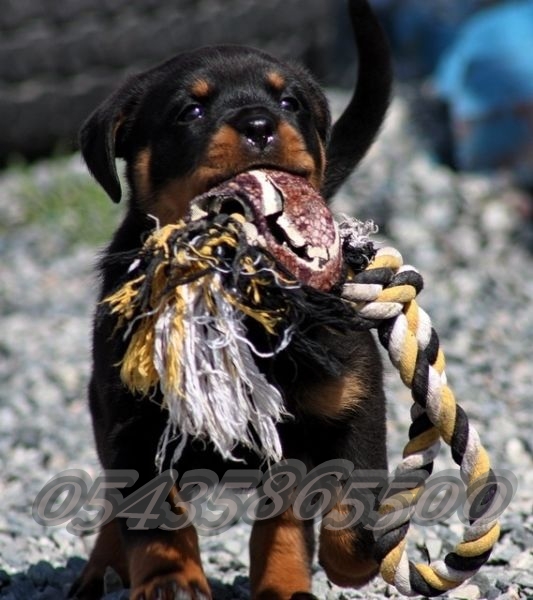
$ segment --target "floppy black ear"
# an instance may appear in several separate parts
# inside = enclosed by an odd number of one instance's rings
[[[89,117],[82,126],[79,136],[79,144],[84,159],[90,171],[98,182],[114,202],[118,203],[121,198],[121,188],[116,166],[116,158],[121,156],[117,144],[122,136],[125,123],[139,103],[146,85],[146,81],[151,73],[147,72],[129,78],[119,89],[105,100]]]
[[[393,78],[390,48],[385,34],[377,18],[366,0],[349,0],[349,10],[358,53],[358,77],[354,94],[344,112],[334,125],[327,151],[327,165],[322,194],[327,199],[331,198],[368,150],[380,128],[389,105]]]
[[[123,119],[122,108],[117,101],[116,94],[114,94],[95,110],[85,122],[82,127],[79,134],[79,144],[84,159],[90,171],[98,182],[114,202],[118,203],[121,198],[121,188],[115,161],[116,157],[115,146],[117,133]]]

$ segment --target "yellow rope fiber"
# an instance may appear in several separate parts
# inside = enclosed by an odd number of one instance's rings
[[[404,266],[401,256],[394,248],[382,248],[367,270],[390,269],[394,273],[388,283],[370,299],[364,285],[357,282],[357,276],[346,284],[346,295],[359,311],[380,318],[380,305],[384,306],[383,319],[390,319],[390,306],[401,305],[391,325],[388,321],[388,335],[380,338],[406,386],[411,389],[415,386],[420,353],[425,353],[429,343],[430,319],[416,303],[417,289],[409,284],[394,284],[394,277],[401,273],[403,282],[407,271],[417,272],[411,267]],[[461,408],[462,422],[458,422],[458,407],[453,393],[446,381],[444,353],[439,349],[432,348],[433,360],[427,364],[427,397],[423,399],[423,406],[413,391],[413,399],[418,402],[418,414],[426,413],[432,425],[411,439],[404,448],[404,460],[431,450],[440,438],[453,447],[455,436],[462,427],[463,437],[467,436],[468,442],[462,452],[460,468],[467,481],[467,498],[474,494],[480,489],[480,482],[490,482],[491,467],[489,458],[474,429],[468,422]],[[405,559],[405,537],[409,523],[401,535],[385,531],[383,542],[386,548],[381,565],[381,576],[389,583],[395,585],[406,595],[422,594],[433,596],[457,587],[479,567],[480,557],[485,560],[499,537],[500,529],[498,522],[489,518],[484,526],[480,527],[478,537],[461,541],[445,561],[414,565]],[[414,507],[424,488],[423,483],[413,489],[396,493],[385,501],[380,509],[380,515],[388,515],[395,506],[402,508]],[[477,519],[471,526],[479,524]]]

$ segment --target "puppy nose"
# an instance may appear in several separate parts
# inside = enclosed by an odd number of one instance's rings
[[[247,143],[263,151],[267,146],[273,142],[276,126],[274,119],[270,116],[266,114],[247,115],[236,122],[236,128],[239,133],[244,136]]]
[[[262,116],[264,117],[257,117],[251,118],[245,126],[243,133],[248,142],[262,150],[273,141],[274,135],[274,123],[271,118]]]

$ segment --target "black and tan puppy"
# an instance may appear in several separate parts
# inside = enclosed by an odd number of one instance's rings
[[[391,82],[391,70],[387,42],[366,0],[350,0],[349,7],[359,54],[358,82],[351,102],[332,130],[326,99],[316,82],[304,69],[283,63],[257,50],[234,46],[209,47],[185,53],[128,80],[92,114],[81,130],[81,150],[90,170],[115,203],[122,197],[115,162],[118,157],[126,160],[129,189],[129,208],[101,263],[101,297],[107,295],[129,266],[119,256],[139,248],[157,218],[162,225],[182,218],[192,198],[240,172],[263,166],[303,176],[329,199],[367,151],[381,125],[388,104]],[[282,383],[287,408],[296,418],[278,427],[285,457],[301,459],[310,468],[330,459],[347,458],[359,469],[386,469],[384,400],[380,359],[370,333],[331,334],[324,331],[321,342],[344,363],[344,371],[336,379],[304,364],[286,367],[278,360],[277,381]],[[128,529],[122,519],[116,519],[102,529],[85,570],[71,594],[81,600],[101,598],[105,568],[111,565],[130,586],[132,600],[204,599],[212,597],[201,564],[197,536],[193,526],[175,531]],[[133,469],[140,474],[130,493],[157,475],[154,456],[167,419],[157,403],[135,398],[122,384],[117,365],[124,350],[120,336],[112,336],[114,322],[96,320],[93,343],[93,370],[89,394],[98,455],[105,469]],[[314,547],[312,523],[295,519],[290,508],[280,516],[254,524],[251,537],[251,595],[256,599],[311,598],[311,561]],[[338,531],[321,530],[319,559],[331,581],[343,586],[362,586],[379,568],[373,557],[372,536],[360,528]],[[239,468],[243,463],[225,463],[209,446],[190,444],[176,468],[182,473],[191,468],[203,467],[217,471],[220,477],[229,468]],[[248,468],[258,467],[260,459],[242,451]]]

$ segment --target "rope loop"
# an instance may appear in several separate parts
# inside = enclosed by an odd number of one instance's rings
[[[351,303],[362,317],[378,320],[378,336],[405,385],[410,389],[413,400],[412,419],[408,442],[404,448],[402,461],[393,474],[393,489],[400,490],[383,500],[379,509],[380,517],[374,527],[378,560],[381,564],[381,576],[406,596],[422,595],[430,597],[439,595],[458,586],[473,575],[487,561],[500,533],[499,522],[491,513],[497,485],[490,461],[477,433],[448,385],[445,370],[445,358],[429,316],[415,301],[423,286],[422,277],[414,267],[404,264],[401,254],[393,247],[380,248],[366,270],[349,277],[343,288],[342,297]],[[438,453],[441,439],[447,444],[467,486],[467,501],[470,508],[469,525],[464,531],[462,539],[444,559],[425,564],[415,564],[406,557],[406,540],[411,518],[433,467],[433,461]]]

